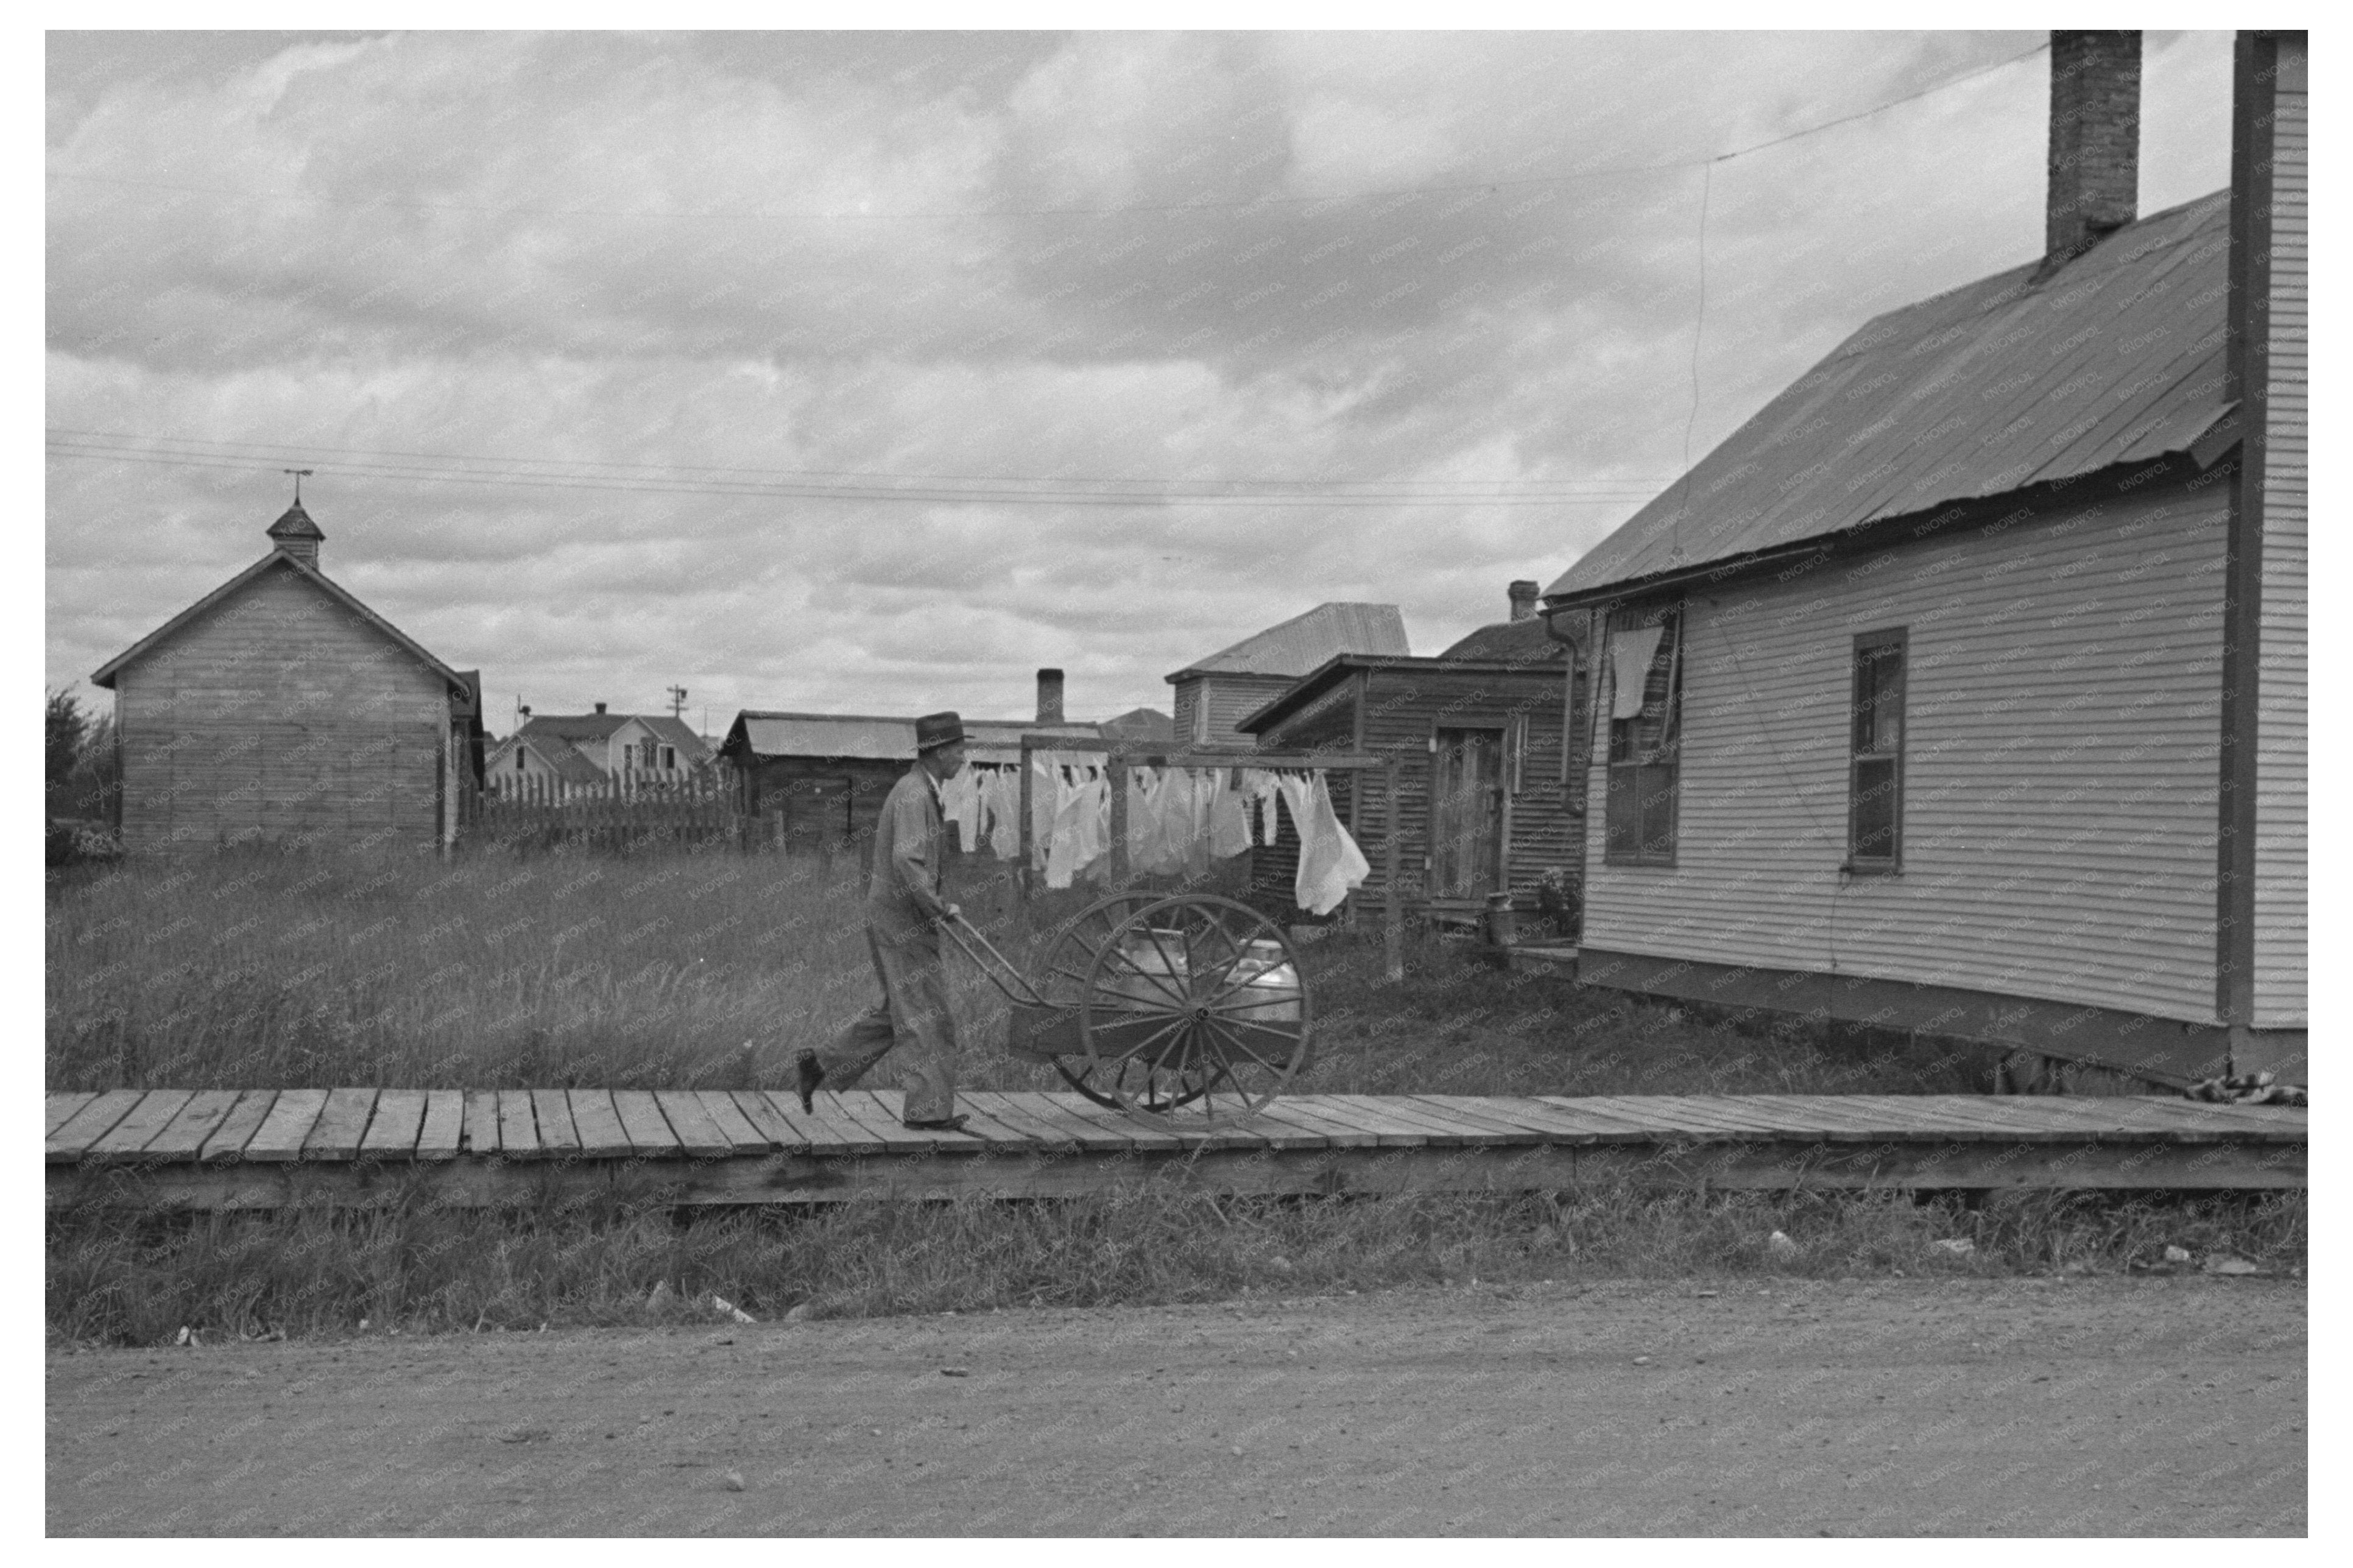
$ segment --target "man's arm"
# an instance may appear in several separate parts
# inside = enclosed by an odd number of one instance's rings
[[[945,920],[951,910],[934,890],[934,858],[938,855],[937,832],[932,826],[926,802],[916,792],[898,792],[892,808],[892,871],[900,886],[924,915],[934,921]]]

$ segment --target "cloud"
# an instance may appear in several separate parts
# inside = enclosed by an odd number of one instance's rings
[[[55,458],[47,526],[49,680],[74,680],[259,554],[299,454],[331,573],[447,659],[549,711],[599,700],[644,708],[681,679],[723,720],[734,705],[1018,713],[1036,664],[1068,668],[1074,712],[1166,702],[1163,673],[1326,598],[1398,602],[1424,652],[1502,613],[1507,580],[1554,575],[1706,447],[1872,313],[2025,259],[2039,245],[2044,71],[2035,58],[1710,168],[1665,167],[1852,116],[2031,48],[2034,35],[409,35],[294,39],[69,35],[52,41],[47,344],[49,422],[231,466]],[[2226,39],[2151,35],[2147,188],[2177,200],[2222,183]],[[1253,480],[1240,504],[844,500],[821,489],[894,484],[932,496],[1096,480]],[[1268,501],[1269,482],[1410,487],[1423,496],[1574,486],[1544,505],[1291,506]]]

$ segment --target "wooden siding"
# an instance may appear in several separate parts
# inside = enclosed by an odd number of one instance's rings
[[[1209,723],[1204,743],[1213,747],[1250,750],[1257,745],[1256,738],[1240,731],[1238,723],[1291,687],[1293,678],[1232,673],[1213,673],[1176,684],[1174,735],[1177,744],[1194,744],[1195,710],[1206,700]]]
[[[243,839],[343,847],[438,843],[446,830],[451,718],[448,690],[441,678],[320,590],[284,569],[270,572],[126,668],[117,678],[117,711],[123,768],[122,829],[126,849],[199,848]]]
[[[1599,841],[1601,770],[1589,777],[1585,944],[1606,951],[1813,973],[1862,974],[2210,1022],[2214,1016],[2214,905],[2224,482],[2168,486],[2093,508],[1834,559],[1810,571],[1727,584],[1686,599],[1683,768],[1675,866],[1608,866]],[[1851,663],[1855,634],[1901,626],[1910,631],[1902,874],[1845,879]]]
[[[2263,548],[2258,714],[2253,1026],[2298,1028],[2306,1023],[2307,837],[2307,454],[2308,321],[2307,130],[2305,37],[2294,34],[2280,38],[2274,102],[2269,316],[2269,417],[2263,488]]]
[[[1261,738],[1266,750],[1297,750],[1334,743],[1398,755],[1398,815],[1401,836],[1399,893],[1410,906],[1426,902],[1430,858],[1429,809],[1432,757],[1429,743],[1437,728],[1491,725],[1508,729],[1515,718],[1525,721],[1525,751],[1510,801],[1508,878],[1517,906],[1534,908],[1535,886],[1549,868],[1576,869],[1580,834],[1577,815],[1559,786],[1566,665],[1555,664],[1520,672],[1460,671],[1408,667],[1359,671],[1337,686],[1334,699],[1319,700]],[[1378,774],[1366,774],[1361,784],[1336,772],[1330,776],[1335,805],[1373,866],[1358,897],[1376,897],[1385,891],[1383,792]],[[1295,873],[1296,845],[1286,817],[1279,843],[1254,850],[1253,884],[1259,887]]]

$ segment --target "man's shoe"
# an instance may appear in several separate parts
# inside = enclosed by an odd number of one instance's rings
[[[962,1132],[965,1131],[968,1116],[965,1114],[957,1114],[942,1120],[922,1121],[905,1121],[902,1125],[911,1130],[937,1131]]]
[[[797,1054],[796,1060],[798,1096],[805,1113],[813,1113],[813,1096],[825,1076],[813,1050],[804,1049]]]

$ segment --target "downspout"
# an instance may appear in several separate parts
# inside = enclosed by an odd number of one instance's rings
[[[1539,611],[1548,637],[1568,649],[1564,690],[1562,805],[1574,813],[1577,827],[1575,872],[1578,946],[1584,945],[1586,902],[1588,886],[1590,742],[1593,725],[1591,710],[1598,683],[1593,645],[1594,611],[1583,606],[1567,609],[1546,608]],[[1587,695],[1585,722],[1580,726],[1577,709],[1580,677]]]
[[[2263,547],[2263,487],[2267,441],[2273,118],[2278,44],[2267,32],[2241,31],[2235,41],[2226,350],[2224,399],[2236,402],[2240,434],[2226,528],[2219,764],[2216,937],[2217,1016],[2228,1032],[2231,1071],[2248,1055],[2253,1006],[2254,924]]]

